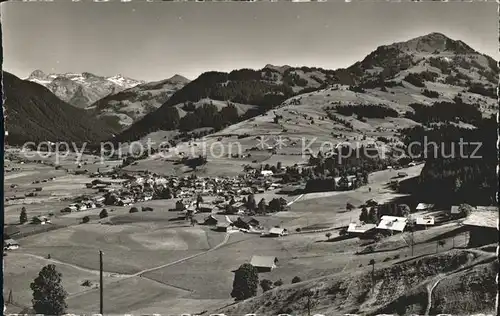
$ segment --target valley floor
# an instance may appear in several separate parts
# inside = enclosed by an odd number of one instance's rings
[[[413,252],[408,243],[408,236],[400,233],[382,240],[373,253],[361,255],[354,254],[366,247],[365,242],[355,238],[340,238],[338,229],[358,220],[360,208],[349,211],[345,210],[346,202],[357,206],[372,198],[380,203],[401,198],[385,186],[398,171],[384,170],[370,175],[369,184],[354,191],[315,193],[287,197],[291,211],[258,218],[260,222],[269,227],[279,224],[291,231],[290,235],[277,238],[262,238],[258,235],[239,232],[226,233],[213,231],[210,227],[199,225],[193,227],[184,221],[177,219],[177,213],[167,211],[174,206],[174,200],[155,200],[138,203],[137,207],[151,206],[156,211],[128,214],[129,207],[114,207],[107,220],[98,219],[99,209],[61,215],[56,201],[47,196],[45,201],[26,204],[29,216],[46,213],[51,209],[54,213],[50,231],[34,231],[31,235],[19,239],[20,248],[9,252],[4,259],[4,299],[12,292],[12,303],[9,308],[19,309],[30,305],[31,295],[30,284],[43,266],[53,262],[62,274],[63,284],[68,293],[68,313],[96,313],[99,308],[98,272],[99,266],[99,250],[104,251],[104,311],[111,314],[129,313],[136,314],[161,313],[196,313],[221,309],[234,303],[230,296],[233,279],[233,271],[256,255],[276,256],[279,260],[278,267],[270,272],[258,275],[261,279],[282,280],[286,289],[295,275],[304,281],[325,277],[337,273],[344,275],[363,273],[371,270],[369,263],[372,258],[382,267],[389,267],[398,261],[446,252],[453,248],[463,248],[467,243],[467,235],[453,233],[459,225],[452,221],[415,233],[415,244]],[[33,180],[56,175],[55,182],[39,184],[48,190],[57,183],[63,187],[68,197],[84,193],[82,180],[80,186],[64,184],[67,178],[73,184],[80,182],[63,173],[53,174],[53,169],[37,164],[24,164],[21,170],[6,177],[6,189],[14,182],[21,188],[31,185]],[[14,202],[5,209],[6,223],[14,223],[18,218],[21,205]],[[422,165],[402,170],[412,177],[419,175]],[[446,238],[446,243],[437,250],[435,238]],[[80,225],[80,218],[87,215],[91,218],[90,223]],[[440,283],[433,289],[433,293],[442,293]],[[81,285],[88,280],[91,286]],[[324,237],[327,232],[332,233],[329,238]],[[302,232],[295,232],[300,227]]]

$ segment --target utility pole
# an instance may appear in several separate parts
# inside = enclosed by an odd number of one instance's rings
[[[103,253],[100,249],[99,253],[100,261],[100,314],[103,315]]]
[[[412,229],[411,232],[412,237],[411,238],[411,255],[413,258],[414,252],[414,229]]]

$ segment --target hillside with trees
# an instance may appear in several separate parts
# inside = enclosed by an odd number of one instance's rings
[[[72,106],[61,100],[46,88],[33,82],[22,80],[7,72],[3,72],[3,86],[5,98],[5,126],[8,133],[6,140],[8,144],[19,145],[29,141],[38,142],[46,141],[90,142],[94,142],[110,138],[115,130],[102,121],[90,115],[84,110]]]

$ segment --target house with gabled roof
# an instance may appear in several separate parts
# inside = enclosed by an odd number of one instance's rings
[[[263,256],[254,255],[251,259],[250,264],[255,267],[258,271],[259,273],[264,272],[269,272],[273,270],[273,269],[277,267],[278,260],[277,257],[273,256]]]
[[[407,218],[403,217],[399,217],[385,215],[381,217],[381,220],[377,227],[378,230],[383,230],[393,232],[403,232],[406,226],[407,222]]]
[[[494,207],[490,208],[483,208],[477,207],[481,210],[472,211],[465,219],[462,223],[469,232],[469,241],[468,246],[473,247],[478,247],[483,245],[494,244],[498,243],[498,238],[499,221],[498,208]]]
[[[279,237],[288,235],[288,230],[285,228],[276,227],[272,227],[268,232],[265,232],[261,234],[261,237]]]
[[[347,229],[347,231],[348,235],[355,236],[360,236],[368,234],[374,232],[374,231],[377,226],[378,225],[373,224],[357,223],[350,223]]]

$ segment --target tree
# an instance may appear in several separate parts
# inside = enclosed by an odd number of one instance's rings
[[[359,217],[360,222],[368,223],[369,221],[369,216],[367,208],[364,205],[361,211],[361,213]]]
[[[26,208],[24,207],[23,206],[20,214],[20,224],[24,224],[24,223],[28,222],[28,218]]]
[[[369,223],[376,224],[378,221],[378,213],[376,208],[375,207],[371,207],[369,211]]]
[[[266,202],[264,198],[262,198],[259,203],[258,205],[258,209],[260,213],[265,213],[266,211]]]
[[[282,162],[280,161],[278,161],[276,167],[277,171],[280,172],[282,168]]]
[[[458,209],[461,215],[461,216],[466,217],[472,212],[472,206],[468,204],[461,204]]]
[[[329,232],[324,235],[326,236],[329,241],[331,239],[329,238],[333,235]]]
[[[99,217],[101,219],[108,217],[108,213],[106,209],[104,209],[100,212]]]
[[[372,265],[372,270],[371,274],[372,282],[372,292],[374,289],[374,271],[375,261],[376,260],[372,259],[369,261],[369,265]]]
[[[32,300],[33,308],[37,314],[54,315],[60,315],[64,314],[67,307],[65,300],[67,296],[67,294],[62,285],[62,274],[55,269],[55,265],[50,264],[42,268],[37,278],[32,282],[30,286],[33,292],[33,298]]]
[[[201,195],[202,194],[198,194],[196,202],[196,208],[198,211],[200,203],[203,203],[203,199]]]
[[[89,216],[84,216],[82,219],[82,223],[88,223],[90,220]]]
[[[280,279],[274,282],[274,286],[282,286],[284,284],[282,280]]]
[[[231,297],[238,301],[246,299],[254,296],[257,294],[258,280],[258,272],[256,268],[252,265],[248,263],[243,264],[235,271],[233,283],[233,288],[231,293]]]
[[[409,206],[406,204],[402,204],[398,206],[399,216],[403,217],[407,217],[409,216],[411,211]]]
[[[138,208],[136,207],[132,207],[129,211],[129,213],[134,213],[139,212]]]
[[[182,200],[178,200],[176,203],[176,210],[179,211],[183,211],[185,208],[185,206]]]
[[[264,292],[265,292],[272,289],[273,287],[273,282],[267,279],[264,279],[260,281],[260,285],[263,291]]]
[[[291,282],[292,284],[302,282],[301,278],[297,276],[295,276],[292,280]]]
[[[254,194],[249,194],[246,202],[246,206],[249,210],[253,211],[258,208],[257,207],[255,199]]]

